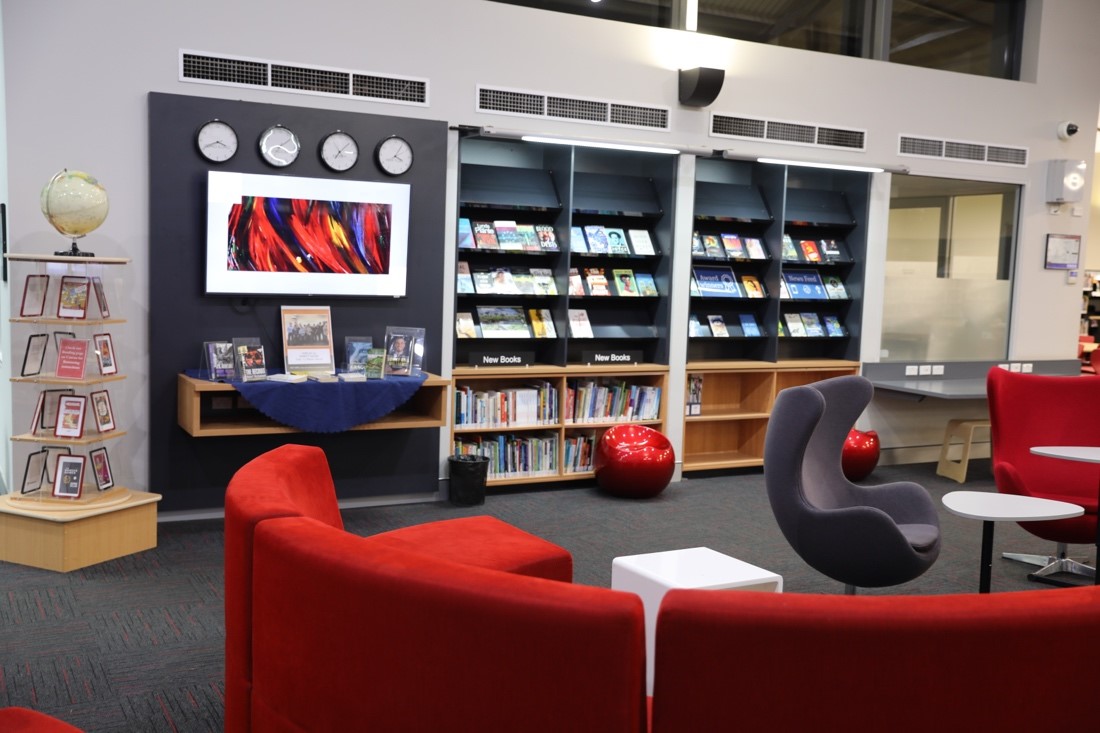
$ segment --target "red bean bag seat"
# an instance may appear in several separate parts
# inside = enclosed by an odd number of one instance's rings
[[[615,426],[604,432],[597,445],[594,463],[594,469],[598,485],[603,491],[616,496],[631,498],[650,498],[658,495],[666,488],[673,475],[675,464],[674,450],[669,440],[660,432],[647,426],[622,424]]]

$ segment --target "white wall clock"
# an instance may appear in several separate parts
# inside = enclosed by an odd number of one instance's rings
[[[338,130],[327,135],[322,141],[320,149],[320,155],[323,163],[332,170],[338,172],[346,171],[355,165],[358,159],[359,151],[357,142],[349,133]]]
[[[201,155],[210,161],[219,163],[229,160],[236,154],[238,147],[238,137],[232,126],[222,120],[214,119],[203,124],[196,133],[196,144]]]
[[[289,165],[297,159],[301,148],[297,135],[289,129],[281,125],[273,125],[263,132],[259,141],[260,152],[263,158],[267,163],[277,167],[284,167]]]
[[[379,142],[375,150],[375,160],[380,169],[385,173],[392,176],[402,175],[410,169],[413,163],[413,149],[409,142],[398,136],[394,135],[386,138]]]

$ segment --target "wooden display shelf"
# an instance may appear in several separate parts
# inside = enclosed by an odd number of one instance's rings
[[[156,505],[161,495],[117,487],[101,493],[93,490],[80,499],[68,500],[45,496],[6,495],[0,498],[0,561],[8,562],[60,572],[66,572],[156,547]]]
[[[117,265],[128,264],[131,258],[119,257],[93,256],[88,257],[21,253],[8,253],[4,256],[10,261],[63,263],[68,265],[81,264],[94,264]]]
[[[32,376],[22,377],[11,377],[10,381],[17,383],[33,383],[49,385],[61,385],[77,387],[86,386],[92,386],[126,379],[125,375],[118,374],[87,377],[81,380],[66,378],[59,378],[51,373]]]
[[[24,433],[10,437],[12,441],[23,442],[46,443],[53,445],[86,446],[123,437],[128,432],[120,430],[115,430],[103,433],[91,432],[86,434],[80,438],[70,438],[58,437],[51,434],[40,434]]]
[[[46,317],[41,316],[37,317],[13,317],[8,319],[10,323],[19,324],[58,326],[95,327],[101,326],[123,324],[128,322],[124,319],[86,319],[68,318]]]
[[[203,416],[203,400],[218,396],[231,396],[239,394],[231,384],[198,379],[180,373],[178,377],[177,402],[178,424],[192,437],[216,437],[250,435],[299,433],[299,429],[278,423],[257,413],[246,416],[232,415],[225,417]],[[429,373],[427,378],[412,398],[400,408],[376,421],[352,427],[351,431],[442,427],[446,424],[446,400],[450,381]]]

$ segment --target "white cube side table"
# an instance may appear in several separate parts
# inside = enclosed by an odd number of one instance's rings
[[[769,592],[782,592],[782,576],[705,547],[692,548],[613,558],[611,589],[633,592],[641,597],[644,607],[646,639],[646,671],[647,695],[653,695],[653,664],[655,649],[655,630],[658,611],[663,597],[669,589],[678,588],[721,590],[745,590]]]

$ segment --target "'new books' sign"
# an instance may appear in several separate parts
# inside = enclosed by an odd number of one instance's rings
[[[470,366],[482,366],[486,367],[501,366],[528,366],[534,362],[534,352],[524,351],[502,351],[476,352],[471,352],[469,362]]]

